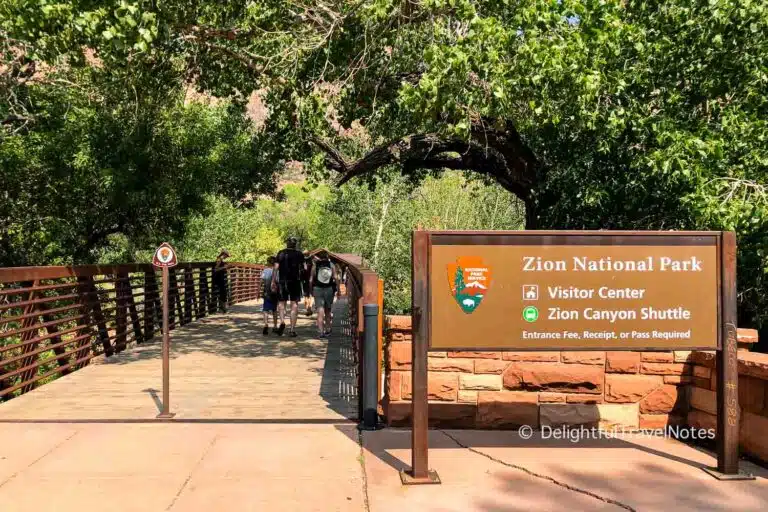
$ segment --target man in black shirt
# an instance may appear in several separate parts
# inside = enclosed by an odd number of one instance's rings
[[[227,311],[227,300],[228,296],[227,283],[227,265],[225,261],[230,255],[226,250],[222,250],[216,259],[212,275],[213,293],[215,308],[215,310],[224,313]]]
[[[302,297],[301,272],[304,262],[304,254],[297,249],[297,240],[293,237],[289,237],[286,242],[287,247],[278,253],[275,269],[278,273],[279,295],[278,314],[282,323],[277,330],[277,335],[282,335],[285,329],[285,309],[287,301],[291,303],[290,322],[290,336],[297,337],[295,329],[298,313],[298,304]]]

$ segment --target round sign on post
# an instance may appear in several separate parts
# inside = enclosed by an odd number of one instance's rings
[[[170,412],[169,401],[169,383],[170,379],[169,374],[170,345],[169,326],[169,299],[170,277],[169,268],[173,267],[177,265],[177,257],[175,251],[171,245],[167,243],[162,243],[157,249],[153,257],[152,265],[162,269],[162,304],[163,326],[162,361],[163,379],[163,396],[162,403],[163,409],[157,417],[161,419],[169,419],[175,415]]]
[[[166,243],[162,243],[155,252],[152,263],[155,267],[168,268],[176,266],[177,262],[176,252],[170,244]]]

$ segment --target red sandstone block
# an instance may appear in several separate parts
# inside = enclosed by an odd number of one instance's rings
[[[394,401],[400,401],[402,398],[402,382],[405,380],[411,381],[411,372],[393,371],[389,371],[389,381],[388,392],[389,400]]]
[[[486,359],[476,359],[474,362],[474,372],[478,374],[501,374],[510,363],[502,360]]]
[[[709,390],[711,385],[711,380],[710,378],[706,378],[692,377],[692,381],[694,385],[694,386],[705,389]],[[672,377],[673,376],[665,376],[665,379]]]
[[[610,351],[606,353],[606,372],[613,373],[636,373],[639,371],[640,363],[640,352]]]
[[[491,391],[501,390],[502,386],[502,379],[500,375],[486,374],[473,375],[467,374],[463,374],[459,376],[459,389],[464,390]]]
[[[541,352],[503,352],[502,356],[503,360],[512,361],[549,362],[556,362],[560,360],[560,352],[554,351],[545,351]]]
[[[474,360],[470,359],[444,358],[428,358],[428,370],[438,372],[457,372],[472,373],[474,370]]]
[[[472,351],[449,351],[447,354],[450,359],[454,357],[459,358],[489,359],[501,359],[501,352]]]
[[[716,429],[717,420],[715,415],[707,413],[703,411],[694,409],[689,412],[687,416],[687,424],[691,427],[699,429]]]
[[[739,405],[746,411],[757,414],[761,414],[764,409],[766,392],[766,386],[768,386],[768,382],[763,380],[757,379],[752,377],[740,376],[738,383]]]
[[[695,351],[691,353],[689,358],[689,362],[710,368],[715,368],[715,351]]]
[[[503,382],[506,389],[514,390],[571,392],[595,394],[602,394],[604,374],[603,368],[590,365],[555,363],[538,363],[534,364],[512,363],[503,374]]]
[[[674,362],[682,363],[687,362],[691,363],[691,357],[692,351],[674,351]]]
[[[668,426],[680,425],[684,425],[684,418],[680,416],[665,414],[639,414],[639,428],[644,429],[662,429]]]
[[[666,375],[668,376],[664,376],[664,383],[668,384],[679,385],[683,385],[693,383],[695,379],[691,376],[682,375],[684,376]]]
[[[565,394],[566,402],[569,403],[592,404],[600,404],[604,402],[603,397],[599,395]]]
[[[538,398],[536,393],[502,391],[498,392],[490,391],[479,391],[478,396],[478,403],[476,425],[480,428],[514,428],[523,425],[529,425],[535,428],[539,426],[538,409]]]
[[[539,392],[539,403],[566,403],[566,394],[562,393],[546,392]]]
[[[768,354],[753,352],[748,352],[744,353],[739,353],[738,369],[739,375],[749,376],[768,381]]]
[[[666,384],[651,392],[641,400],[639,407],[642,414],[667,414],[673,411],[683,411],[687,410],[688,406],[685,390],[673,385]]]
[[[639,401],[655,389],[663,385],[663,378],[659,376],[643,375],[607,374],[605,383],[606,387],[605,398],[606,402],[619,403],[634,403]]]
[[[696,377],[708,380],[712,374],[712,369],[702,366],[697,365],[693,367],[692,374],[695,378]]]
[[[453,373],[442,373],[436,372],[430,374],[428,378],[428,400],[443,401],[456,401],[458,388],[458,375]],[[402,399],[408,400],[412,400],[412,380],[403,381]]]
[[[401,369],[411,369],[411,362],[412,348],[411,343],[404,343],[391,343],[388,345],[389,359],[389,368],[394,370]]]
[[[467,404],[440,402],[433,402],[428,404],[428,418],[430,427],[444,428],[475,428],[476,404]],[[412,406],[410,402],[394,402],[389,404],[385,412],[387,421],[387,425],[395,427],[406,427],[411,425],[411,416]]]
[[[409,315],[394,315],[385,317],[387,323],[386,328],[390,330],[395,330],[408,331],[412,330],[412,317]]]
[[[672,352],[641,352],[641,361],[646,362],[652,362],[669,363],[674,362],[674,356]]]
[[[756,329],[738,328],[737,331],[737,343],[742,344],[750,345],[758,342],[758,332]]]
[[[692,387],[691,390],[690,406],[694,409],[706,412],[713,415],[717,414],[717,396],[716,392],[696,387]]]
[[[740,433],[739,437],[741,445],[746,452],[764,461],[768,460],[768,437],[765,432],[768,432],[768,417],[746,412],[741,416]]]
[[[603,365],[605,362],[605,352],[579,351],[563,351],[561,354],[562,362],[567,363],[576,363],[596,365]]]
[[[691,371],[692,365],[683,363],[665,363],[641,362],[641,373],[657,375],[690,375]]]
[[[388,331],[386,334],[386,338],[389,343],[399,342],[403,342],[405,341],[405,337],[404,333],[396,331]]]

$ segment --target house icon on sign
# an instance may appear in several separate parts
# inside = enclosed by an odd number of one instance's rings
[[[539,292],[538,285],[523,285],[522,289],[523,293],[523,300],[538,300],[539,296]]]

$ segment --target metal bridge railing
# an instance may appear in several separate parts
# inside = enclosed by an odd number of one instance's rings
[[[350,335],[358,368],[357,375],[360,401],[358,415],[364,427],[375,428],[378,420],[380,402],[382,397],[383,317],[383,282],[374,271],[367,267],[361,257],[345,254],[334,254],[329,251],[331,259],[340,267],[345,278],[343,283],[346,289],[349,311]]]
[[[145,343],[161,331],[162,319],[159,272],[149,264],[58,266],[0,268],[0,401],[6,400],[81,368],[100,355],[110,356],[123,351],[132,343]],[[221,296],[213,276],[213,262],[197,263],[183,263],[171,269],[169,293],[169,328],[173,329],[219,310]],[[261,292],[261,265],[228,263],[225,298],[227,305],[258,298]]]

